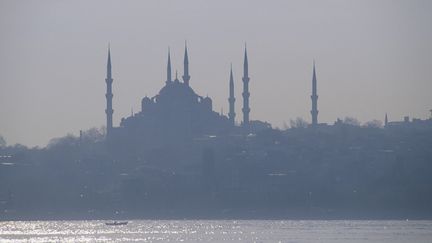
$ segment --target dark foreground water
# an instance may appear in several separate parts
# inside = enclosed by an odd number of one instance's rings
[[[224,220],[133,220],[124,226],[106,226],[104,221],[95,220],[91,221],[0,221],[0,242],[142,242],[333,242],[399,242],[404,243],[425,242],[432,243],[432,221],[370,221],[360,220],[354,221],[336,220],[332,221],[312,220]]]

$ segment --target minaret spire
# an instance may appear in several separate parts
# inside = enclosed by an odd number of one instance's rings
[[[317,83],[315,65],[315,59],[313,62],[313,68],[312,87],[312,96],[311,94],[312,106],[311,112],[312,118],[312,126],[316,126],[318,123],[318,115],[317,102],[318,98],[317,91]]]
[[[233,77],[232,64],[231,65],[230,73],[229,88],[229,99],[228,97],[229,105],[229,111],[228,116],[230,121],[232,125],[235,125],[235,106],[234,87],[234,81]]]
[[[245,42],[244,60],[244,77],[248,77],[248,62],[247,51],[247,47]]]
[[[108,53],[107,68],[107,77],[111,78],[112,77],[111,68],[111,62],[110,47],[110,43],[108,46]]]
[[[249,90],[249,79],[250,81],[248,74],[248,61],[246,43],[245,46],[244,56],[243,75],[243,79],[242,77],[243,83],[243,94],[242,92],[243,100],[243,109],[242,107],[243,115],[243,126],[245,127],[249,127],[249,112],[250,114],[249,99],[250,95]]]
[[[107,87],[106,88],[106,111],[105,109],[106,117],[106,124],[107,134],[108,138],[111,135],[113,127],[113,114],[114,110],[112,108],[112,100],[113,96],[112,91],[112,86],[113,78],[112,80],[111,62],[110,47],[109,45],[108,49],[107,70],[106,79],[105,79]]]
[[[178,83],[179,82],[178,77],[178,71],[176,70],[175,74],[175,78],[174,82]]]
[[[185,45],[184,62],[184,75],[182,77],[185,84],[189,86],[190,75],[189,74],[189,66],[188,55],[187,44],[185,40]]]
[[[167,77],[166,84],[170,83],[171,81],[172,83],[171,70],[171,65],[170,52],[170,48],[168,48],[168,55],[167,70]]]

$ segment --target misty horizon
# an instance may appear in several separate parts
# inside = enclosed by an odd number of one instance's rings
[[[213,98],[213,111],[228,113],[228,86],[230,65],[233,64],[235,87],[237,122],[241,120],[241,82],[244,45],[247,41],[249,62],[251,120],[269,121],[274,127],[282,128],[283,124],[300,117],[310,122],[312,66],[315,58],[317,75],[319,122],[332,124],[337,118],[354,117],[363,123],[372,120],[383,120],[387,112],[390,121],[400,121],[405,116],[424,119],[429,117],[432,104],[430,93],[432,86],[428,72],[432,64],[431,53],[432,30],[428,26],[432,18],[429,14],[432,4],[426,1],[405,2],[401,1],[360,2],[276,1],[265,3],[252,1],[184,2],[130,2],[124,3],[111,1],[45,2],[27,2],[3,1],[0,5],[0,29],[4,34],[0,46],[1,100],[0,113],[4,114],[0,122],[0,133],[9,144],[46,145],[50,139],[71,133],[77,135],[79,131],[105,124],[105,74],[107,47],[110,42],[113,68],[113,91],[114,125],[118,126],[122,117],[128,117],[132,110],[139,111],[141,97],[155,95],[165,83],[167,50],[170,46],[174,78],[176,69],[181,77],[184,43],[187,39],[190,63],[191,85],[199,94]]]

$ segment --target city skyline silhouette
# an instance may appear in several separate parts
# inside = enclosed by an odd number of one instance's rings
[[[156,94],[164,81],[167,46],[171,49],[173,72],[182,70],[184,40],[188,40],[191,83],[198,93],[213,98],[213,111],[228,113],[228,85],[231,62],[236,87],[235,98],[236,121],[241,122],[241,87],[243,47],[247,41],[250,67],[251,119],[266,121],[279,128],[300,116],[310,123],[312,65],[315,58],[318,83],[319,121],[332,124],[339,118],[354,117],[364,123],[375,119],[383,121],[387,112],[390,121],[401,121],[405,116],[424,119],[429,117],[431,105],[428,91],[432,88],[429,75],[432,33],[428,27],[430,3],[426,1],[416,1],[411,4],[402,1],[326,3],[316,2],[290,2],[278,1],[267,3],[250,1],[207,3],[192,1],[163,3],[117,2],[60,2],[53,4],[30,2],[26,4],[3,0],[0,28],[6,37],[2,40],[0,61],[1,85],[1,113],[6,114],[0,123],[0,133],[9,144],[20,143],[31,146],[45,146],[51,138],[63,136],[68,133],[78,135],[79,131],[104,125],[105,115],[104,78],[107,43],[111,43],[115,94],[113,101],[115,113],[114,124],[119,126],[121,117],[127,117],[131,110],[140,111],[140,99],[146,95]],[[183,19],[180,13],[187,13]]]

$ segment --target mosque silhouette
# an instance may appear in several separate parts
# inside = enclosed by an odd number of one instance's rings
[[[170,51],[168,50],[167,72],[165,84],[156,96],[141,98],[141,111],[134,113],[127,117],[122,118],[119,127],[113,127],[113,115],[114,111],[112,105],[113,92],[112,87],[113,80],[112,73],[110,47],[108,51],[106,86],[106,119],[107,139],[111,141],[125,141],[148,144],[152,143],[181,142],[204,137],[234,134],[247,134],[272,127],[269,123],[256,120],[251,121],[249,117],[250,110],[249,101],[250,96],[249,87],[249,76],[247,48],[244,49],[243,75],[242,80],[243,86],[242,99],[243,103],[242,110],[242,119],[240,124],[236,124],[235,119],[236,114],[235,109],[234,82],[232,66],[230,72],[228,100],[229,104],[229,111],[227,116],[214,111],[212,105],[212,99],[198,94],[194,91],[190,84],[189,62],[187,46],[185,44],[183,73],[181,82],[176,71],[174,81],[172,77]],[[316,103],[317,95],[312,97]],[[319,113],[315,110],[313,115]],[[314,83],[316,87],[316,78]]]

